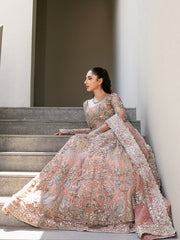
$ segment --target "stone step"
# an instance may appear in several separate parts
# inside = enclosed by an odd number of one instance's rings
[[[15,193],[17,192],[24,187],[25,183],[26,184],[34,177],[39,173],[37,172],[0,172],[0,187],[1,185],[0,192],[0,196],[10,196]]]
[[[76,231],[65,231],[45,229],[37,228],[29,226],[25,227],[20,227],[8,226],[8,225],[5,227],[1,226],[0,233],[0,239],[7,240],[92,240],[92,238],[95,240],[137,240],[139,239],[136,233],[130,233],[126,234],[118,233],[92,232],[82,231],[84,232]]]
[[[91,240],[92,238],[96,240],[137,240],[139,239],[137,235],[138,234],[132,233],[128,234],[112,233],[98,233],[74,231],[68,231],[50,230],[30,228],[20,228],[8,227],[0,230],[0,233],[3,239],[4,240],[43,240]]]
[[[65,122],[70,120],[71,122],[76,121],[85,121],[85,119],[84,112],[82,107],[29,107],[23,108],[25,107],[19,108],[14,108],[0,107],[0,118],[3,119],[20,119],[29,120],[33,119],[36,120],[63,121]],[[136,119],[136,109],[134,108],[127,108],[126,110],[128,117],[129,120],[135,121]]]
[[[0,233],[3,238],[3,240],[33,240],[81,240],[93,240],[91,239],[98,240],[139,240],[138,235],[135,233],[121,234],[123,233],[110,233],[96,232],[98,233],[93,232],[89,232],[83,231],[84,232],[76,231],[66,231],[38,229],[32,228],[31,229],[27,228],[20,228],[8,227],[6,228],[2,229],[1,228]],[[167,240],[176,240],[179,238],[169,238]]]
[[[0,119],[0,134],[29,134],[33,135],[34,134],[47,135],[51,135],[58,131],[61,128],[69,129],[74,128],[72,129],[86,128],[88,127],[86,122],[57,122],[49,121],[29,120],[4,120]]]
[[[56,152],[60,150],[68,140],[69,139],[71,135],[58,136],[50,135],[0,135],[0,151],[5,152]]]
[[[47,121],[27,120],[4,120],[0,119],[0,134],[29,134],[33,135],[36,134],[45,135],[51,135],[58,131],[58,130],[62,128],[67,129],[71,129],[88,128],[88,126],[86,122],[55,122],[51,121],[47,122]],[[131,121],[132,125],[140,131],[140,121]]]
[[[24,171],[28,172],[29,171],[36,172],[41,171],[44,166],[55,156],[56,152],[0,152],[0,167],[1,171]]]

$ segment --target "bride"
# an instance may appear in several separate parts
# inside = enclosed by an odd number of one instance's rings
[[[170,216],[170,205],[160,192],[160,187],[154,155],[150,146],[146,143],[141,135],[131,124],[127,119],[126,112],[119,96],[115,93],[111,93],[111,84],[109,76],[106,70],[98,67],[90,69],[86,76],[85,84],[88,92],[93,91],[95,97],[85,101],[83,104],[84,111],[89,128],[83,129],[60,129],[57,135],[73,134],[67,142],[49,163],[44,167],[40,173],[27,184],[20,191],[13,195],[9,202],[5,203],[3,210],[4,213],[10,213],[20,220],[37,227],[53,229],[86,231],[123,233],[136,232],[141,239],[147,240],[170,237],[175,235]]]

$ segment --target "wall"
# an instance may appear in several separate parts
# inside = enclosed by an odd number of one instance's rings
[[[90,0],[38,0],[37,19],[37,36],[35,40],[36,20],[36,0],[0,0],[0,22],[3,26],[3,31],[1,55],[0,82],[0,106],[9,107],[48,106],[82,106],[83,100],[92,96],[92,94],[87,93],[83,83],[87,70],[94,66],[101,66],[107,68],[113,80],[112,47],[113,49],[113,16],[113,1],[103,0],[94,1]]]
[[[33,4],[33,0],[18,0],[14,1],[10,0],[0,0],[0,22],[3,26],[3,33],[2,42],[1,57],[0,80],[0,106],[6,107],[26,107],[30,106],[31,72],[31,62],[32,40],[32,24]]]
[[[162,181],[163,191],[165,195],[172,205],[172,211],[175,228],[180,235],[180,207],[179,203],[180,195],[180,176],[179,172],[180,166],[180,120],[180,69],[179,65],[180,61],[180,27],[179,29],[180,16],[179,12],[180,6],[180,0],[135,0],[120,0],[116,2],[119,4],[119,11],[123,12],[122,19],[118,29],[119,33],[126,43],[122,45],[125,49],[120,49],[121,55],[119,63],[119,67],[122,71],[119,86],[122,86],[119,90],[122,94],[125,106],[134,101],[137,103],[137,107],[138,119],[140,119],[142,124],[142,131],[154,150],[157,161],[159,173]],[[132,95],[128,82],[134,82],[137,86],[137,96]],[[127,53],[132,49],[132,55]]]
[[[4,26],[0,25],[0,64],[1,62],[1,51],[2,39],[3,27]]]
[[[108,69],[111,77],[113,78],[112,74],[113,70],[112,62],[113,48],[113,1],[105,0],[37,0],[37,16],[36,49],[35,78],[35,106],[82,106],[82,102],[87,98],[90,98],[92,94],[86,92],[84,82],[87,71],[94,66],[101,66]]]
[[[121,98],[125,104],[125,107],[137,107],[137,84],[138,74],[136,69],[137,58],[138,54],[137,53],[138,49],[134,47],[138,39],[136,10],[137,6],[136,1],[125,1],[115,0],[114,17],[114,47],[114,58],[115,74],[116,84],[115,82],[116,91],[121,97]]]

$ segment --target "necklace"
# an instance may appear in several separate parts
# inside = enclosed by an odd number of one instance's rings
[[[95,96],[93,99],[93,103],[96,104],[102,100],[102,98],[103,100],[106,95],[106,92],[99,100],[95,101]]]

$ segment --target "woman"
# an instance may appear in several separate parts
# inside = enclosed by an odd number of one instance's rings
[[[115,232],[120,233],[137,232],[140,238],[144,240],[148,240],[173,236],[175,235],[169,215],[170,204],[164,199],[159,190],[159,180],[156,167],[155,159],[150,146],[146,144],[143,138],[137,130],[127,120],[126,113],[121,100],[116,93],[111,93],[111,84],[107,70],[100,68],[93,68],[87,72],[85,83],[88,92],[94,91],[94,98],[85,101],[83,105],[86,118],[89,128],[85,129],[61,129],[55,135],[74,134],[60,150],[52,160],[44,167],[42,171],[21,190],[13,196],[10,202],[6,203],[3,208],[4,213],[9,212],[20,220],[37,227],[56,229],[101,232]]]

